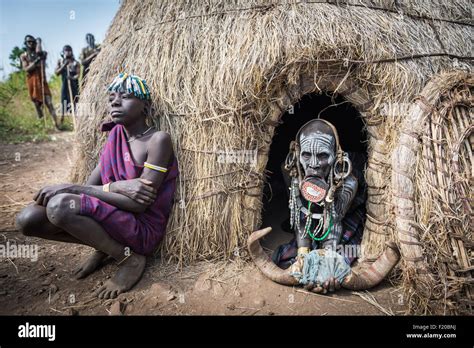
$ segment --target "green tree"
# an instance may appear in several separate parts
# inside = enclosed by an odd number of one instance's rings
[[[10,65],[16,68],[16,69],[20,70],[22,69],[21,64],[20,56],[24,51],[24,49],[17,46],[15,46],[9,56],[10,61]]]

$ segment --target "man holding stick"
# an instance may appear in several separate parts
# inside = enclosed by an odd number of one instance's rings
[[[34,104],[39,119],[43,118],[43,114],[42,105],[46,105],[55,123],[55,127],[59,130],[59,126],[54,108],[52,102],[51,93],[45,76],[45,63],[47,55],[47,52],[43,51],[40,38],[35,39],[32,35],[26,35],[24,40],[25,48],[25,52],[20,56],[22,67],[27,72],[27,84],[30,97]]]

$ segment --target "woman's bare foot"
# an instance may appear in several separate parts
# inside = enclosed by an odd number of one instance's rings
[[[139,281],[143,274],[146,262],[146,258],[145,256],[133,253],[121,264],[119,269],[113,278],[109,280],[94,293],[101,299],[111,299],[116,297],[120,294],[129,290]]]
[[[76,279],[81,279],[86,277],[90,274],[92,273],[99,268],[103,261],[107,258],[107,254],[100,251],[96,250],[84,263],[76,269],[73,273]]]

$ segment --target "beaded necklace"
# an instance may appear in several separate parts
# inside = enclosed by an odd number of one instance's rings
[[[300,226],[300,215],[301,209],[299,199],[299,187],[297,178],[293,178],[290,188],[289,187],[290,193],[289,205],[290,211],[290,226],[293,230],[294,226],[303,239],[308,235],[315,241],[321,241],[327,238],[333,227],[333,221],[330,207],[328,205],[332,204],[323,201],[319,205],[324,207],[323,214],[318,220],[317,226],[311,232],[311,228],[313,217],[311,212],[312,202],[308,202],[308,206],[305,219],[306,219],[303,231]],[[323,229],[327,230],[322,234]]]

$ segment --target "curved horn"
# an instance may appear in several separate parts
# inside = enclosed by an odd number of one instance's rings
[[[284,270],[276,266],[270,258],[264,251],[261,246],[259,240],[260,239],[272,231],[272,227],[268,227],[254,232],[248,237],[248,249],[251,256],[256,265],[265,276],[275,282],[285,285],[297,285],[298,281],[294,277],[290,275],[290,269]]]
[[[363,290],[371,288],[377,285],[386,277],[399,261],[400,257],[400,253],[395,243],[393,242],[387,242],[387,247],[383,254],[373,263],[370,266],[362,268],[354,268],[350,274],[345,278],[341,286],[347,289],[356,290]]]
[[[377,285],[388,275],[398,262],[400,258],[400,253],[394,242],[387,242],[387,248],[381,256],[373,263],[370,266],[362,268],[353,268],[350,274],[346,277],[341,285],[344,288],[352,290],[363,290],[371,288]],[[248,237],[248,248],[250,255],[258,268],[269,279],[283,285],[299,285],[298,281],[290,275],[290,269],[284,270],[275,265],[268,255],[264,252],[260,244],[259,239],[269,234],[272,230],[271,226],[254,232]]]

